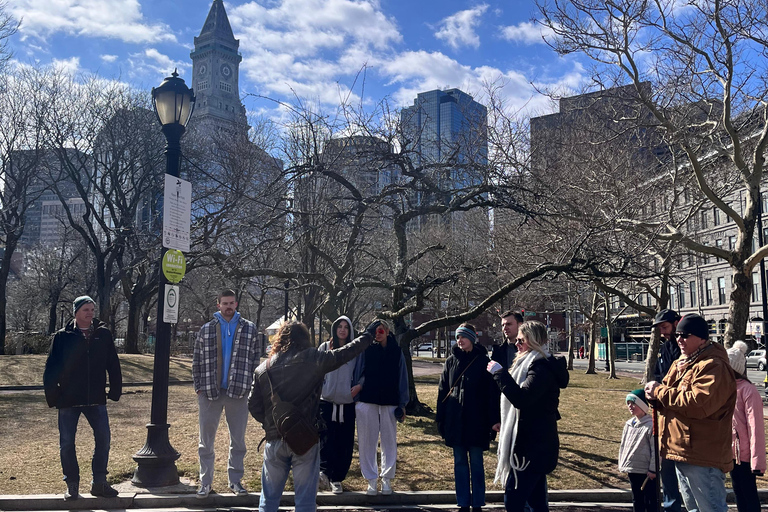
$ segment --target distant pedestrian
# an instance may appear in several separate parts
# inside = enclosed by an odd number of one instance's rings
[[[749,347],[742,341],[737,341],[728,351],[729,361],[736,374],[737,396],[732,422],[732,443],[734,462],[734,467],[730,474],[739,512],[755,512],[760,510],[761,506],[757,490],[756,477],[764,474],[766,470],[766,451],[762,397],[756,387],[746,376],[746,353]]]
[[[584,359],[585,354],[585,350],[583,344],[580,348],[579,346],[578,354],[580,359]]]
[[[656,487],[653,481],[656,477],[656,466],[652,419],[649,414],[649,408],[643,388],[633,391],[626,396],[626,404],[632,417],[624,425],[619,451],[619,472],[628,473],[633,496],[633,512],[657,512],[657,496]]]
[[[107,468],[110,448],[111,434],[105,399],[118,401],[122,392],[122,378],[120,365],[112,334],[103,322],[95,318],[95,303],[88,295],[75,298],[73,305],[74,319],[55,334],[46,363],[43,378],[46,400],[50,407],[57,407],[61,464],[67,488],[64,498],[69,501],[79,498],[80,473],[76,452],[75,439],[80,415],[85,416],[93,431],[95,443],[92,464],[93,479],[90,492],[93,496],[114,497],[119,493],[107,483]],[[107,374],[109,378],[109,393],[105,391]]]
[[[439,382],[436,418],[438,430],[446,445],[453,449],[456,499],[461,512],[477,512],[485,505],[485,474],[483,460],[483,452],[489,449],[491,433],[500,429],[500,413],[497,387],[486,368],[490,360],[484,347],[478,343],[475,327],[465,322],[456,329],[456,343],[447,359]]]
[[[212,489],[215,457],[214,444],[222,412],[225,416],[229,434],[228,478],[229,488],[235,495],[245,496],[249,493],[242,484],[246,451],[245,435],[248,417],[248,395],[251,389],[253,372],[258,363],[261,352],[259,338],[254,324],[243,318],[237,310],[238,304],[234,290],[228,289],[220,293],[217,300],[218,311],[212,320],[202,326],[194,347],[192,371],[199,410],[199,440],[198,453],[200,468],[200,486],[197,492],[197,498],[206,498]]]
[[[338,494],[343,492],[342,482],[346,477],[353,457],[355,425],[355,407],[354,398],[360,390],[360,386],[353,386],[353,376],[357,358],[353,358],[334,371],[325,374],[320,400],[320,413],[325,425],[325,431],[321,433],[320,464],[320,482],[323,487],[328,485],[333,493]],[[331,326],[332,337],[318,348],[322,352],[333,350],[344,346],[352,340],[353,334],[352,322],[347,316],[340,316]]]
[[[546,475],[552,472],[557,465],[559,450],[559,440],[557,422],[560,418],[558,410],[560,389],[567,387],[569,375],[564,358],[553,358],[544,347],[547,341],[546,326],[539,321],[528,321],[521,324],[516,339],[518,352],[509,371],[505,371],[499,362],[491,361],[487,367],[501,391],[501,425],[498,448],[498,460],[495,481],[505,485],[505,507],[508,512],[522,512],[527,504],[533,512],[548,511]]]
[[[731,425],[737,394],[734,372],[729,363],[727,352],[723,346],[709,341],[709,323],[698,314],[687,314],[677,323],[676,336],[682,355],[672,366],[661,384],[653,380],[645,385],[646,398],[654,401],[658,411],[661,456],[675,461],[679,488],[686,509],[690,512],[727,512],[725,474],[733,468]]]

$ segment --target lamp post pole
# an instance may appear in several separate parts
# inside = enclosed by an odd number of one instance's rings
[[[161,270],[159,276],[153,384],[150,422],[147,426],[147,439],[144,446],[133,456],[138,465],[135,471],[132,481],[135,485],[143,487],[159,487],[179,484],[178,473],[175,462],[181,455],[170,445],[167,416],[170,346],[171,324],[163,322],[166,278]],[[171,77],[167,77],[159,87],[152,90],[153,103],[167,141],[165,152],[166,156],[166,173],[179,178],[181,151],[180,141],[194,106],[194,98],[193,93],[175,71]],[[162,268],[163,252],[161,247],[159,268]]]

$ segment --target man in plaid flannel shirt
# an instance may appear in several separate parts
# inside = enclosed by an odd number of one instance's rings
[[[219,311],[214,314],[214,319],[202,326],[196,342],[193,355],[193,370],[194,388],[197,394],[199,409],[199,437],[200,487],[197,493],[197,498],[206,498],[211,491],[214,468],[214,442],[223,409],[226,418],[230,439],[228,466],[229,489],[237,495],[246,496],[247,492],[241,482],[244,471],[244,457],[246,453],[245,434],[248,417],[248,398],[252,384],[253,372],[259,361],[262,352],[254,323],[242,318],[236,310],[238,305],[234,290],[224,290],[219,295],[217,303]]]

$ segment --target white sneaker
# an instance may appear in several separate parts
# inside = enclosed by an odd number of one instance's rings
[[[340,494],[344,492],[343,491],[342,482],[331,482],[330,484],[332,493],[336,494]]]
[[[378,494],[377,489],[377,480],[375,479],[371,479],[373,480],[368,480],[368,487],[366,493],[369,496],[375,496]]]
[[[384,478],[382,480],[382,495],[391,495],[393,491],[392,490],[390,482],[390,479]]]

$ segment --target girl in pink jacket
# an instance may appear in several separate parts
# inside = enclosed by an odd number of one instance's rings
[[[747,512],[760,511],[760,503],[757,492],[756,477],[766,471],[766,452],[763,407],[762,400],[756,386],[746,378],[746,359],[745,354],[749,347],[743,342],[738,340],[728,352],[730,363],[737,375],[737,398],[732,423],[734,467],[730,474],[739,512]]]

